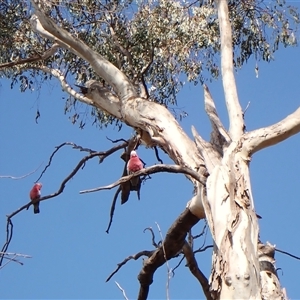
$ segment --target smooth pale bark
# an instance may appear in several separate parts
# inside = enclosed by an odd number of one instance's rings
[[[235,82],[233,64],[232,34],[231,23],[230,25],[228,10],[227,0],[216,0],[217,5],[218,15],[220,33],[221,45],[221,65],[222,79],[225,98],[225,101],[227,108],[229,120],[229,132],[232,139],[236,141],[238,140],[243,132],[244,125],[243,116],[242,110],[239,102],[237,90]]]
[[[300,132],[300,106],[297,110],[279,122],[273,125],[255,130],[251,131],[244,135],[243,147],[242,151],[245,159],[249,159],[250,156],[256,152],[267,147],[274,145],[281,142],[286,139]]]
[[[31,19],[31,23],[34,30],[42,35],[42,36],[54,41],[82,58],[90,63],[95,72],[114,88],[115,91],[122,102],[132,97],[136,97],[137,95],[136,91],[133,85],[121,71],[98,53],[94,51],[85,44],[78,38],[73,36],[65,30],[59,27],[43,13],[39,6],[39,1],[33,0],[32,2],[36,10],[36,15],[33,15]]]

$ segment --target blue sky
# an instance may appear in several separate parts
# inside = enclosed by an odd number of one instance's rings
[[[137,276],[142,265],[142,260],[129,262],[106,284],[105,280],[108,276],[124,258],[140,251],[153,249],[149,232],[143,233],[144,228],[151,227],[155,230],[157,241],[160,237],[155,222],[159,224],[163,234],[182,211],[192,194],[193,186],[182,174],[155,174],[142,187],[140,202],[134,193],[123,207],[118,201],[110,234],[105,233],[109,218],[109,213],[114,190],[81,195],[78,191],[111,183],[119,178],[124,166],[119,152],[99,164],[96,158],[88,163],[67,185],[64,194],[40,204],[40,215],[34,215],[32,209],[22,212],[13,218],[14,235],[8,251],[30,255],[31,259],[23,259],[23,266],[12,262],[1,270],[0,290],[2,299],[98,298],[103,299],[123,299],[122,294],[113,281],[119,282],[130,299],[136,298],[139,287]],[[100,151],[106,150],[113,146],[107,139],[129,138],[134,132],[125,125],[120,132],[112,126],[102,131],[89,123],[83,130],[72,124],[63,111],[64,103],[60,86],[55,80],[46,84],[40,92],[20,93],[17,89],[11,90],[9,81],[0,80],[0,175],[22,176],[42,165],[37,172],[21,180],[0,179],[0,244],[5,242],[6,215],[28,202],[28,193],[46,163],[55,146],[67,141]],[[299,160],[300,134],[284,142],[255,154],[251,164],[251,179],[256,209],[263,219],[259,221],[261,239],[275,244],[278,248],[300,256],[299,219],[300,204],[298,189],[300,164]],[[281,49],[275,55],[275,60],[270,64],[259,62],[259,79],[254,76],[255,61],[250,61],[236,76],[241,105],[245,108],[250,100],[250,104],[245,117],[247,130],[268,126],[279,121],[300,106],[300,55],[299,46],[287,49]],[[209,121],[204,111],[202,86],[186,85],[179,95],[179,106],[190,114],[180,124],[191,137],[191,125],[195,126],[200,134],[208,140],[210,132]],[[55,192],[64,178],[71,172],[77,163],[86,154],[65,146],[54,158],[51,166],[41,180],[43,184],[42,194],[46,195]],[[183,263],[176,271],[170,282],[170,299],[196,299],[202,293],[198,284]],[[289,299],[300,299],[298,272],[300,262],[276,252],[277,267],[282,286],[286,288]],[[149,296],[150,299],[166,299],[167,268],[163,266],[156,272]],[[221,80],[207,84],[216,102],[219,114],[227,126],[227,120]],[[199,267],[209,277],[211,263],[211,253],[211,249],[197,255]],[[140,147],[138,153],[148,166],[157,163],[154,151]],[[194,234],[200,233],[203,227],[203,220],[193,230]],[[34,123],[37,106],[41,114],[38,124]],[[168,262],[172,269],[178,264],[178,258]],[[164,163],[172,163],[164,154],[160,153]],[[197,248],[203,243],[203,239],[195,243]],[[211,243],[208,233],[207,244]]]

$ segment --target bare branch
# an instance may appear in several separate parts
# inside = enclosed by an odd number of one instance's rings
[[[17,180],[25,178],[36,172],[41,166],[43,164],[40,164],[36,169],[24,175],[18,177],[9,175],[6,175],[0,176],[0,179],[4,179],[7,178],[15,180]]]
[[[117,264],[117,268],[112,272],[106,280],[107,283],[121,268],[123,266],[129,261],[133,259],[134,260],[138,260],[140,257],[145,256],[150,257],[154,251],[155,250],[150,251],[144,250],[145,251],[141,251],[134,255],[129,256],[121,262],[122,263]]]
[[[209,290],[209,285],[208,281],[206,277],[201,271],[199,268],[192,249],[189,244],[186,241],[183,247],[183,251],[187,261],[187,265],[189,268],[191,272],[197,279],[201,285],[202,288],[207,300],[211,300],[213,299]]]
[[[121,287],[117,281],[115,281],[116,284],[120,290],[121,290],[125,300],[129,300],[126,295],[125,290]]]
[[[155,153],[157,160],[161,163],[159,164],[163,164],[163,162],[161,158],[160,159],[159,154],[156,146],[154,146]]]
[[[4,253],[6,252],[11,241],[13,236],[13,224],[10,218],[7,219],[6,230],[6,241],[3,246],[0,252],[0,266],[2,266],[3,261],[4,257]]]
[[[145,66],[144,67],[140,73],[140,81],[141,79],[140,86],[140,97],[148,99],[149,98],[149,94],[147,86],[145,82],[145,80],[144,76],[148,71],[153,62],[154,56],[154,45],[152,45],[152,47],[150,51],[150,59],[147,65]]]
[[[132,84],[126,76],[116,67],[99,54],[87,46],[85,43],[62,28],[58,27],[50,18],[46,16],[38,0],[32,0],[36,15],[33,15],[31,19],[31,23],[34,30],[46,38],[54,40],[63,47],[69,50],[88,62],[89,62],[97,74],[113,87],[121,101],[138,96]]]
[[[210,119],[213,129],[217,133],[218,137],[219,135],[220,134],[228,144],[231,142],[231,139],[223,125],[217,113],[214,101],[207,86],[203,84],[204,89],[204,93],[205,109]]]
[[[145,174],[152,174],[161,172],[178,173],[182,173],[188,175],[189,175],[202,184],[205,185],[200,176],[197,172],[186,167],[175,165],[171,165],[160,164],[145,168],[131,175],[125,176],[121,178],[115,182],[109,185],[92,189],[80,191],[80,194],[88,193],[103,190],[111,189],[121,184],[122,183],[129,181],[131,178],[139,176]]]
[[[205,165],[207,169],[207,170],[211,174],[215,166],[219,164],[221,158],[219,153],[213,148],[212,144],[204,140],[198,133],[194,126],[192,126],[192,133],[194,137],[197,148],[201,154],[204,159]]]
[[[0,268],[0,270],[4,268],[8,263],[13,262],[17,263],[21,265],[25,265],[22,262],[15,258],[23,257],[21,258],[32,258],[31,256],[23,254],[15,253],[0,252],[0,256],[4,256],[2,257],[8,261],[6,263],[1,265]]]
[[[276,144],[281,142],[290,137],[300,132],[300,106],[298,109],[284,119],[277,123],[273,125],[267,127],[254,130],[245,134],[243,138],[244,139],[242,151],[245,159],[249,160],[251,155],[260,150],[265,148]]]
[[[133,67],[132,57],[131,53],[120,44],[114,30],[112,26],[109,25],[109,27],[112,39],[113,39],[113,43],[120,51],[123,55],[127,57],[130,69],[134,68]]]
[[[95,153],[97,153],[97,151],[92,150],[88,148],[83,148],[83,147],[72,142],[65,142],[60,145],[55,147],[55,149],[51,155],[50,156],[48,163],[45,167],[38,179],[35,181],[38,182],[46,171],[49,166],[51,165],[52,161],[52,160],[54,156],[63,146],[70,145],[75,149],[79,149],[81,151],[89,152],[90,154]]]
[[[39,202],[47,200],[55,197],[62,193],[64,189],[66,184],[69,180],[73,178],[73,177],[78,171],[86,162],[87,161],[95,157],[106,157],[123,148],[126,147],[127,143],[128,142],[124,142],[124,143],[118,145],[106,151],[98,152],[91,153],[91,154],[82,158],[73,170],[62,182],[58,190],[58,191],[55,192],[49,195],[44,196],[39,199]],[[21,207],[20,208],[9,215],[7,215],[7,218],[10,219],[20,212],[21,211],[28,208],[32,203],[33,202],[29,202]]]
[[[272,299],[279,298],[283,299],[282,289],[281,291],[278,275],[275,266],[275,246],[267,242],[264,244],[259,241],[258,244],[258,253],[260,273],[261,283],[262,288],[261,295],[263,299]]]
[[[185,209],[180,215],[174,222],[169,229],[163,242],[163,246],[154,251],[152,255],[148,259],[144,261],[143,267],[138,276],[138,279],[140,283],[140,289],[138,297],[138,300],[147,299],[149,288],[153,281],[153,277],[156,270],[161,266],[168,260],[176,256],[181,250],[184,244],[187,233],[194,225],[198,223],[199,218],[192,214],[189,209]],[[162,250],[164,246],[165,251]]]
[[[172,270],[173,276],[175,274],[175,270],[180,266],[183,261],[185,257],[183,255],[178,263]]]
[[[121,187],[120,185],[114,196],[111,207],[110,214],[110,220],[108,226],[106,230],[107,235],[108,234],[111,226],[112,225],[113,217],[115,209],[116,202],[119,194],[121,191]]]
[[[194,254],[198,253],[203,252],[210,248],[213,248],[213,245],[208,245],[204,247],[201,247],[198,249],[194,251]]]
[[[60,82],[63,90],[69,94],[76,99],[86,104],[90,105],[94,105],[94,102],[90,99],[86,97],[81,95],[73,89],[70,86],[67,82],[64,75],[62,74],[60,70],[56,69],[54,69],[44,66],[37,66],[35,68],[47,73],[48,73],[57,78]]]
[[[207,234],[208,224],[206,220],[205,223],[201,232],[201,233],[194,236],[192,236],[193,240],[194,240],[204,235],[205,233],[205,235]]]
[[[288,252],[281,250],[277,248],[275,248],[275,251],[280,253],[285,254],[289,256],[298,260],[300,260],[300,257],[298,256],[296,256]]]
[[[59,44],[55,43],[56,44],[53,44],[51,48],[50,48],[41,55],[38,54],[38,55],[24,59],[20,59],[16,61],[0,64],[0,69],[7,68],[15,66],[29,63],[47,59],[54,54],[55,54],[55,51],[59,48]]]
[[[229,119],[229,134],[232,140],[236,141],[240,138],[243,133],[244,124],[243,115],[241,107],[239,103],[236,85],[234,76],[233,61],[232,36],[232,32],[231,25],[229,19],[228,6],[227,1],[217,0],[217,5],[221,44],[221,65],[223,86],[225,98]]]
[[[146,230],[149,230],[152,236],[152,245],[156,248],[158,248],[160,243],[162,242],[159,242],[158,245],[155,241],[155,235],[153,229],[150,227],[146,227],[148,228],[145,228],[143,232],[145,233]]]
[[[169,293],[169,287],[171,275],[172,273],[170,268],[169,265],[166,254],[165,245],[166,244],[162,243],[162,247],[164,256],[166,262],[167,270],[167,275],[166,292],[166,296],[167,300],[171,299],[170,298]],[[163,236],[159,225],[157,222],[155,222],[161,237],[161,240],[163,240]]]

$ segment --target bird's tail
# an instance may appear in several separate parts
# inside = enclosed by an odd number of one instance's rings
[[[39,206],[39,202],[33,204],[34,210],[34,214],[36,214],[40,213]]]

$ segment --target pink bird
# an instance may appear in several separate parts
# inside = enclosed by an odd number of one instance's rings
[[[142,169],[143,169],[143,164],[139,158],[136,152],[136,151],[132,150],[130,154],[130,158],[127,164],[127,174],[129,175],[134,173]],[[131,179],[131,183],[133,187],[136,187],[138,185],[139,181],[139,177],[135,177]]]
[[[32,204],[33,202],[34,210],[34,214],[40,213],[39,206],[39,200],[41,196],[41,192],[42,184],[40,183],[35,183],[33,187],[30,192],[30,197]]]

